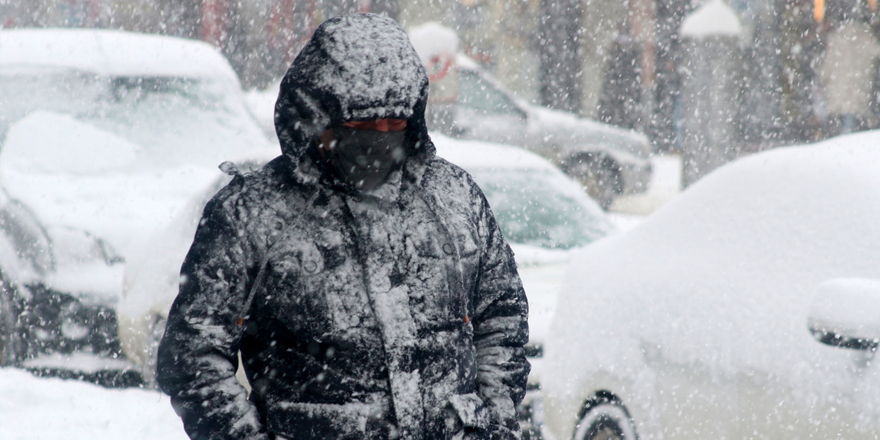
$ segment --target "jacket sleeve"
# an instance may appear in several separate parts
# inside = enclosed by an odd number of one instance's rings
[[[235,378],[238,361],[238,337],[235,321],[241,315],[246,296],[245,287],[247,282],[245,256],[237,231],[221,203],[215,198],[206,207],[193,243],[182,267],[179,293],[170,310],[164,335],[158,349],[157,380],[162,390],[169,395],[175,412],[181,417],[187,434],[193,439],[260,439],[269,438],[263,432],[256,407],[247,398],[247,391]]]
[[[524,347],[528,340],[528,303],[516,269],[513,253],[504,239],[485,198],[480,193],[483,248],[475,302],[475,313],[472,320],[478,367],[478,391],[490,411],[491,420],[490,429],[491,439],[518,439],[520,435],[517,409],[524,396],[530,367],[526,359]]]

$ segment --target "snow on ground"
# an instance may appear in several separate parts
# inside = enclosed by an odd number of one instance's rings
[[[158,392],[138,389],[107,389],[79,381],[48,378],[38,378],[26,372],[11,368],[0,368],[0,440],[118,440],[122,439],[155,440],[187,440],[180,420],[172,409],[168,397]]]

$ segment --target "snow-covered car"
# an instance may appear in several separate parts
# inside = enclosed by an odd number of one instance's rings
[[[440,156],[461,166],[471,174],[484,192],[504,234],[514,250],[519,270],[530,304],[530,355],[539,357],[556,301],[556,291],[563,278],[566,263],[571,252],[613,232],[614,228],[600,207],[584,193],[580,186],[543,158],[523,149],[472,141],[461,141],[434,134],[433,138]],[[211,196],[230,179],[225,176],[218,176],[214,185],[190,202],[187,213],[149,240],[145,246],[128,260],[125,276],[125,294],[118,308],[120,339],[127,356],[143,367],[144,375],[149,383],[154,374],[155,352],[170,306],[178,292],[179,270],[194,235],[203,208]],[[537,389],[540,371],[540,359],[532,359],[533,373],[530,379],[530,389]],[[256,167],[260,160],[238,166],[244,171]]]
[[[136,378],[123,372],[131,368],[131,364],[122,360],[122,352],[118,342],[114,310],[105,299],[117,297],[123,273],[122,261],[109,245],[86,231],[70,227],[46,226],[40,223],[33,211],[19,201],[12,198],[0,186],[0,366],[17,365],[39,373],[81,378],[110,385]],[[79,363],[81,368],[58,370],[57,363],[62,358]]]
[[[595,439],[819,438],[874,439],[880,435],[880,368],[873,359],[880,336],[880,290],[876,281],[880,276],[880,132],[838,138],[810,146],[781,148],[741,159],[713,171],[632,230],[597,243],[572,258],[546,347],[548,370],[542,381],[548,439]]]
[[[222,55],[209,44],[175,38],[105,30],[0,30],[0,182],[11,197],[28,206],[49,233],[55,255],[74,253],[81,244],[62,231],[78,231],[115,253],[106,259],[119,273],[115,278],[84,270],[68,273],[70,280],[48,279],[46,295],[26,295],[27,309],[41,308],[61,314],[63,307],[83,307],[101,311],[100,316],[115,328],[114,310],[122,289],[122,261],[138,243],[169,222],[186,202],[213,182],[219,162],[242,156],[254,156],[275,149],[257,126],[245,104],[237,76]],[[75,298],[74,305],[60,307],[60,292]],[[71,359],[56,359],[59,367],[70,366]],[[68,238],[52,237],[54,230]]]

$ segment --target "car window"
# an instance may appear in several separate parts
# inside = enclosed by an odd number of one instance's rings
[[[510,115],[521,115],[521,112],[515,104],[505,93],[489,82],[484,79],[477,73],[472,71],[462,70],[459,75],[460,81],[460,88],[457,104],[484,113]]]
[[[607,235],[610,226],[602,214],[589,207],[592,202],[584,195],[577,195],[565,190],[566,182],[560,180],[564,178],[546,170],[500,169],[479,169],[469,171],[486,196],[505,238],[510,242],[554,249],[568,249],[585,245]]]
[[[0,73],[0,139],[3,139],[12,124],[38,110],[43,110],[70,115],[78,120],[114,134],[145,149],[141,153],[142,160],[164,166],[185,163],[198,163],[206,152],[212,152],[214,156],[225,151],[232,152],[254,142],[247,142],[248,127],[241,127],[246,116],[243,104],[234,102],[226,86],[209,80],[171,77],[105,76],[72,71],[55,72]]]

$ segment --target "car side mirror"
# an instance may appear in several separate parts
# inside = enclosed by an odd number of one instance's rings
[[[825,281],[817,287],[817,293],[811,305],[808,317],[808,329],[819,342],[836,347],[875,352],[880,342],[880,280],[857,278],[839,278]]]

